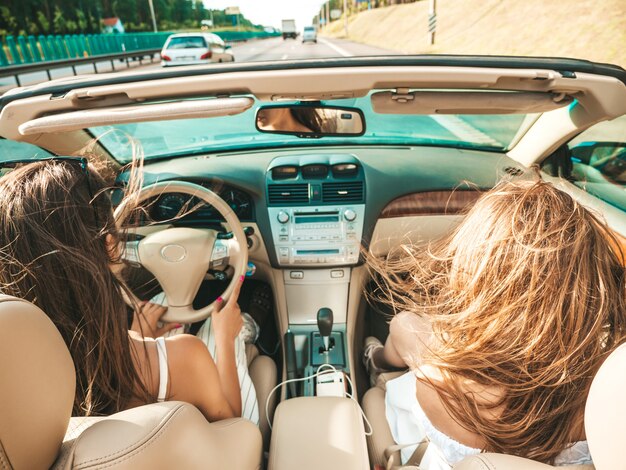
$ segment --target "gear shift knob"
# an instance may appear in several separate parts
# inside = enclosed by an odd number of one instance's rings
[[[320,308],[317,313],[317,323],[319,331],[324,343],[324,347],[325,351],[329,351],[329,339],[332,331],[333,321],[333,313],[331,309],[327,308]]]

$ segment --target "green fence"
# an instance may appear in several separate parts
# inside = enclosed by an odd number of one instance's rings
[[[161,48],[171,32],[161,33],[135,33],[84,35],[40,35],[36,37],[32,35],[27,36],[6,36],[4,43],[0,42],[0,66],[17,65],[77,58]],[[223,31],[215,33],[225,41],[240,41],[252,39],[260,39],[279,35],[276,33],[237,31]]]

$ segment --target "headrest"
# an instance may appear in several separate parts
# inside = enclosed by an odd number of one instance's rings
[[[0,461],[6,459],[14,469],[48,469],[53,463],[61,445],[71,415],[75,389],[75,372],[70,354],[60,334],[53,323],[39,308],[28,302],[14,297],[0,295],[0,445]]]
[[[610,355],[601,366],[592,383],[586,404],[585,413],[585,429],[589,447],[596,469],[599,470],[623,468],[624,462],[623,452],[626,427],[626,344],[622,344]]]

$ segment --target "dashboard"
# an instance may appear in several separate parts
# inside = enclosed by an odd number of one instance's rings
[[[267,254],[269,263],[275,268],[306,268],[350,266],[358,264],[361,245],[367,247],[372,240],[376,226],[383,224],[399,237],[413,228],[404,228],[402,220],[421,215],[450,215],[463,209],[467,201],[473,201],[469,189],[489,189],[506,173],[520,169],[517,163],[501,153],[441,147],[382,146],[335,146],[263,150],[183,157],[146,163],[144,170],[144,184],[172,180],[187,181],[203,185],[218,193],[233,209],[241,221],[253,223]],[[147,211],[156,222],[166,223],[182,210],[194,207],[198,201],[181,194],[169,193],[157,198]],[[213,226],[223,220],[213,208],[203,205],[176,221],[177,226]],[[426,231],[435,232],[427,226],[438,220],[422,217],[417,221]]]

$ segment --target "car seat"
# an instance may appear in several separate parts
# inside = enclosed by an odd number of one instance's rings
[[[189,404],[175,401],[152,404],[123,411],[107,417],[70,418],[75,392],[75,370],[70,354],[60,334],[51,321],[39,308],[22,299],[0,295],[0,460],[1,468],[14,469],[125,469],[150,468],[221,469],[225,468],[256,469],[261,468],[263,441],[259,428],[245,419],[238,418],[209,423],[198,409]],[[250,372],[261,404],[276,380],[276,367],[271,359],[258,355],[251,358]],[[267,423],[263,405],[261,418]]]
[[[626,386],[626,343],[616,349],[603,363],[592,382],[585,409],[585,428],[588,444],[594,465],[576,465],[564,467],[556,467],[517,456],[493,453],[482,453],[465,459],[454,466],[454,470],[543,470],[567,468],[569,470],[609,470],[626,469],[626,464],[623,457],[623,443],[626,432],[626,402],[623,397]],[[382,373],[376,386],[367,391],[363,399],[363,408],[374,430],[373,435],[367,440],[371,466],[376,464],[384,466],[386,461],[384,453],[385,449],[395,444],[387,423],[385,413],[385,383],[401,373]],[[395,454],[394,461],[399,463],[399,453]]]

